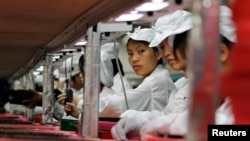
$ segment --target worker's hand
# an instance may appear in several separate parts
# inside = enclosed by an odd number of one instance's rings
[[[80,98],[77,96],[73,96],[73,94],[72,90],[68,89],[65,93],[61,93],[61,94],[57,96],[57,102],[62,105],[65,105],[66,102],[72,103],[76,105],[77,105],[78,101],[79,103]]]
[[[64,105],[64,110],[66,113],[70,113],[71,115],[72,116],[76,118],[78,118],[81,113],[81,111],[79,111],[74,103],[72,103],[66,102],[65,107]]]
[[[145,122],[147,122],[147,121],[144,117],[143,119],[139,118],[135,118],[127,117],[129,118],[124,118],[120,119],[118,123],[113,127],[112,128],[111,130],[113,138],[114,139],[117,141],[123,141],[127,140],[132,137],[136,137],[140,135],[139,134],[140,129]]]
[[[25,107],[30,108],[35,108],[35,106],[42,106],[42,100],[43,94],[34,90],[30,89],[28,90],[34,94],[32,98],[24,100],[22,100],[22,102],[25,106],[25,103],[31,103]]]
[[[66,93],[61,93],[61,94],[57,96],[57,102],[62,105],[65,105],[65,101],[67,98]]]
[[[186,111],[187,112],[179,113],[178,114],[174,119],[173,122],[170,127],[170,134],[172,135],[176,135],[185,136],[187,134],[188,130],[188,112]]]
[[[140,135],[143,136],[145,134],[151,134],[155,135],[167,133],[168,135],[169,131],[169,130],[172,119],[170,119],[166,116],[161,116],[159,117],[158,117],[154,119],[153,119],[144,125],[142,127],[140,131]]]
[[[149,122],[147,124],[143,125],[140,131],[140,135],[142,136],[146,134],[152,134],[157,136],[172,135],[183,135],[186,133],[187,121],[187,114],[183,113],[173,113],[175,114],[171,114],[163,116],[158,117],[153,119]]]
[[[81,99],[77,96],[73,96],[73,99],[72,104],[73,102],[76,106],[80,100]]]

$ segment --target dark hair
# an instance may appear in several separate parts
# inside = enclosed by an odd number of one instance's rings
[[[136,40],[129,38],[129,39],[126,46],[127,46],[130,41],[134,41],[143,43],[144,45],[149,46],[149,43],[146,41],[140,40]]]
[[[159,50],[159,48],[157,47],[152,47],[153,50],[156,54]],[[160,58],[158,61],[158,65],[161,64],[163,64],[163,58]]]
[[[76,74],[72,76],[71,75],[71,80],[74,81],[75,81],[77,76],[78,76],[79,73]],[[74,71],[76,69],[73,67],[72,66],[71,71]],[[80,65],[78,65],[80,72],[81,70],[80,69]]]
[[[73,75],[75,76],[71,76],[71,80],[74,81],[76,80],[77,75]]]
[[[41,83],[35,82],[34,85],[34,89],[39,92],[43,92],[43,85]]]
[[[186,54],[185,50],[186,52],[187,41],[189,33],[189,31],[186,31],[182,33],[176,35],[174,39],[173,50],[174,55],[177,60],[178,58],[176,57],[176,53],[177,49],[178,49],[183,57],[186,58]],[[226,38],[224,36],[220,35],[220,43],[221,43],[225,44],[230,50],[232,47],[233,43]]]
[[[80,70],[83,75],[84,73],[84,68],[83,70],[84,66],[84,55],[81,55],[78,62],[79,70]]]
[[[119,72],[118,67],[116,61],[116,59],[111,59],[111,60],[113,67],[113,76],[114,76]],[[124,72],[122,64],[119,58],[118,57],[118,62],[121,72],[122,76],[124,76]]]
[[[178,57],[176,55],[176,51],[179,50],[181,54],[182,57],[183,55],[183,58],[186,58],[186,53],[187,39],[189,32],[190,31],[185,31],[185,32],[178,34],[177,33],[174,39],[173,46],[173,52],[176,59],[178,60]]]
[[[228,48],[229,49],[231,49],[233,45],[233,42],[229,41],[228,39],[221,35],[220,34],[221,43],[225,44]]]

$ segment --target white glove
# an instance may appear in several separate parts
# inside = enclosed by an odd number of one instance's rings
[[[172,135],[176,135],[185,136],[187,134],[188,130],[188,112],[184,112],[182,113],[177,113],[175,119],[174,118],[173,122],[170,127],[170,134]]]
[[[181,136],[186,134],[188,130],[188,112],[184,112],[182,113],[175,113],[159,117],[152,120],[148,123],[143,126],[140,131],[140,135],[143,136],[144,134],[148,134],[159,135],[159,134],[164,135],[181,135]]]
[[[152,134],[157,135],[159,133],[169,133],[170,127],[173,120],[175,116],[170,116],[170,115],[168,116],[161,116],[153,119],[149,122],[147,123],[143,126],[142,127],[140,131],[140,134],[141,136],[145,134]]]
[[[123,141],[128,140],[128,138],[139,136],[139,131],[142,126],[148,120],[145,118],[132,118],[128,117],[126,118],[122,118],[113,128],[112,126],[111,132],[114,140],[115,139],[117,141]]]

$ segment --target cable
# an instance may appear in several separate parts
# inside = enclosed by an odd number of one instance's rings
[[[126,91],[124,86],[123,77],[121,73],[120,64],[119,66],[118,57],[118,52],[116,48],[116,41],[114,38],[114,47],[115,57],[116,63],[118,67],[118,70],[122,85],[122,86],[124,93],[125,101],[127,110],[129,110],[129,107],[127,97]]]

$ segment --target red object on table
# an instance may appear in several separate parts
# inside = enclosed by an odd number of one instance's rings
[[[113,138],[111,132],[111,128],[115,125],[116,125],[117,122],[105,121],[99,121],[99,129],[98,134],[99,138],[104,139],[109,139],[113,140]],[[139,141],[139,137],[133,137],[135,138],[132,138],[128,141]]]
[[[99,125],[98,136],[103,139],[112,139],[111,128],[115,125],[116,125],[117,122],[103,121],[99,121]]]

